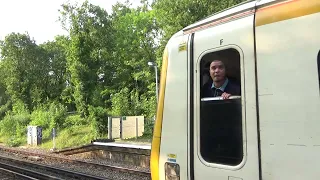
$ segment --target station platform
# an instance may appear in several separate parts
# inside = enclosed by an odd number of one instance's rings
[[[131,142],[125,142],[105,141],[93,141],[89,144],[77,147],[66,148],[61,150],[58,150],[54,151],[54,153],[67,155],[71,155],[76,154],[88,152],[98,151],[100,150],[108,152],[113,152],[131,154],[141,155],[150,156],[151,150],[151,144],[142,144]]]

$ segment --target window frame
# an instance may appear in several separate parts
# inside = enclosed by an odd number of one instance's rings
[[[319,90],[319,94],[320,92],[320,50],[319,50],[317,58],[317,64],[318,74],[318,78]]]
[[[202,164],[208,167],[225,169],[230,170],[237,170],[243,167],[247,160],[247,140],[246,123],[245,92],[245,86],[244,73],[245,75],[244,66],[244,57],[242,49],[236,45],[228,45],[220,47],[204,50],[197,59],[195,70],[195,85],[194,83],[196,93],[194,93],[195,105],[195,109],[194,109],[196,117],[195,120],[195,137],[197,142],[196,147],[197,147],[196,152],[199,159]],[[204,56],[210,53],[213,53],[225,50],[229,50],[227,49],[232,49],[236,50],[239,54],[240,58],[240,75],[241,93],[242,127],[242,139],[243,157],[241,162],[237,165],[233,166],[234,165],[229,165],[217,163],[212,163],[207,161],[202,157],[200,149],[200,134],[201,136],[200,129],[200,107],[201,99],[204,99],[200,96],[201,88],[201,80],[202,76],[201,71],[201,63]]]

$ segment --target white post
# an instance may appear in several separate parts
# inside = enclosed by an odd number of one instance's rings
[[[53,143],[53,150],[57,149],[56,148],[55,138],[56,136],[56,132],[55,128],[52,129]]]
[[[155,66],[155,70],[156,82],[156,91],[157,105],[158,103],[159,96],[158,92],[159,94],[158,85],[158,76],[157,67],[155,64],[154,68]]]
[[[148,63],[149,66],[153,66],[155,69],[156,83],[156,106],[158,106],[159,96],[158,83],[158,79],[157,64],[154,62],[151,61],[149,62]]]

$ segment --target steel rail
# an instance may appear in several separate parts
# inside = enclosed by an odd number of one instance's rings
[[[74,171],[58,168],[53,167],[25,161],[13,158],[3,157],[5,156],[0,156],[0,161],[7,161],[15,163],[25,167],[31,167],[36,169],[40,169],[44,171],[50,172],[56,174],[60,176],[65,176],[65,177],[81,179],[96,180],[103,180],[107,179],[107,178],[96,176],[86,174]],[[12,171],[19,171],[19,173],[24,174],[24,173],[29,176],[40,179],[51,179],[60,180],[61,178],[50,175],[43,174],[43,172],[38,172],[28,169],[13,165],[10,165],[2,163],[0,164],[3,165],[4,169],[8,169]]]

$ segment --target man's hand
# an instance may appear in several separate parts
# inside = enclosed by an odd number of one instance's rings
[[[232,95],[225,92],[221,95],[223,98],[224,99],[230,99],[228,98]]]

